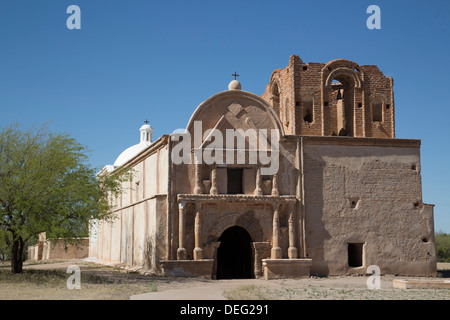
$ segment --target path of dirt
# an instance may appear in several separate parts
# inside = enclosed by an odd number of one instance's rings
[[[368,276],[344,276],[298,279],[263,280],[257,279],[231,280],[220,280],[185,278],[168,278],[153,276],[146,276],[135,273],[128,273],[120,269],[96,264],[82,260],[73,260],[69,261],[57,261],[41,263],[25,263],[24,269],[53,270],[67,270],[68,265],[78,265],[83,274],[90,274],[104,279],[106,283],[148,283],[156,284],[157,292],[151,292],[131,295],[130,299],[163,300],[186,300],[255,299],[396,299],[417,299],[450,300],[450,290],[436,290],[432,289],[410,290],[393,289],[392,282],[394,278],[406,278],[389,275],[381,275],[381,290],[368,290],[367,285]],[[445,278],[450,277],[450,263],[445,264],[439,264],[438,269]],[[8,267],[3,264],[2,269]]]

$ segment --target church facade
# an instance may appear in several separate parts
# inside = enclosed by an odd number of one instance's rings
[[[119,167],[132,168],[135,174],[132,180],[124,183],[122,194],[114,200],[114,222],[99,222],[91,226],[89,257],[105,264],[123,265],[130,269],[170,276],[199,276],[216,279],[237,278],[292,278],[334,275],[365,274],[370,265],[378,266],[382,274],[417,275],[434,275],[436,271],[436,254],[434,238],[433,206],[422,202],[420,140],[395,138],[395,110],[392,78],[385,76],[375,65],[361,66],[352,61],[341,59],[323,63],[304,63],[298,56],[292,55],[286,68],[273,71],[262,97],[245,91],[237,80],[231,82],[228,90],[216,94],[203,101],[193,113],[184,133],[165,134],[155,141],[151,140],[152,128],[147,124],[141,127],[141,143],[127,149],[119,156],[114,165],[107,166],[98,174],[105,174]]]

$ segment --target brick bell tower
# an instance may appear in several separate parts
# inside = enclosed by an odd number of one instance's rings
[[[276,111],[284,127],[286,134],[293,135],[326,136],[374,137],[385,138],[395,138],[395,131],[393,81],[392,77],[387,77],[374,65],[361,66],[352,61],[341,59],[333,60],[327,63],[309,63],[305,64],[299,56],[291,55],[288,66],[283,69],[274,70],[262,96]]]

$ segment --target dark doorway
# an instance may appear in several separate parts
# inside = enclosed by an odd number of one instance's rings
[[[220,243],[217,254],[217,279],[247,279],[252,277],[252,261],[251,238],[248,232],[243,227],[233,226],[224,231],[218,240]]]
[[[227,169],[227,193],[230,194],[241,194],[243,193],[242,182],[243,170],[241,169]]]
[[[363,264],[363,243],[348,243],[348,263],[349,267],[361,267]]]

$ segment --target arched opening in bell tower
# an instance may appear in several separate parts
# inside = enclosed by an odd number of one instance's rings
[[[344,136],[354,136],[354,92],[355,82],[353,78],[346,73],[337,73],[333,78],[331,85],[333,95],[336,100],[336,127],[335,131],[337,135]]]

